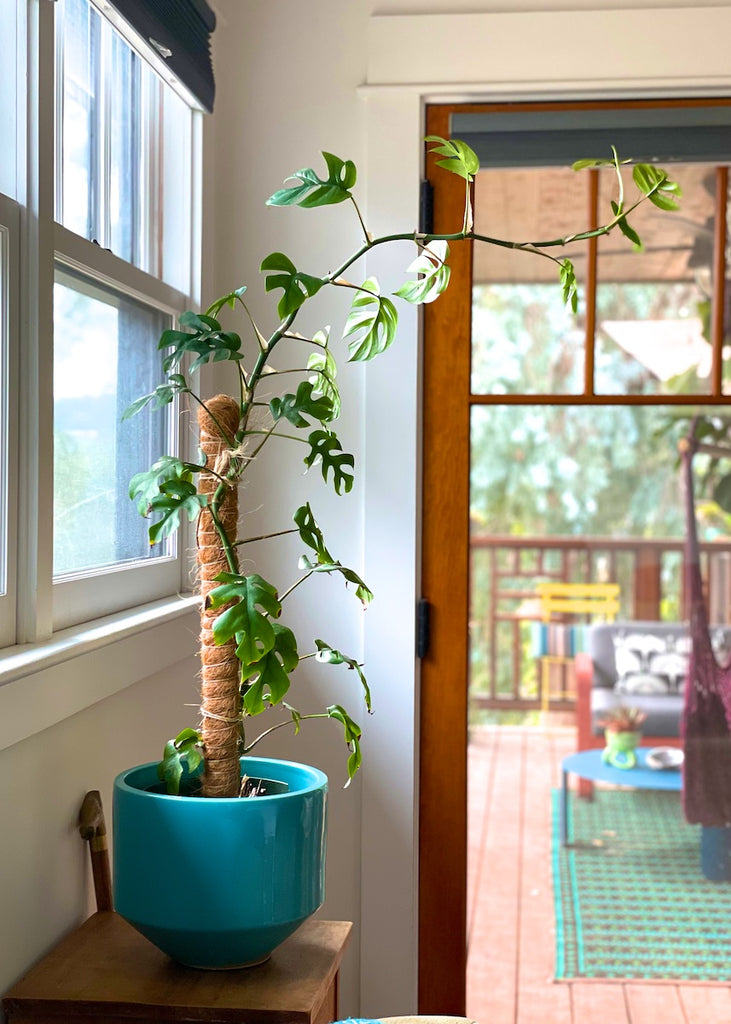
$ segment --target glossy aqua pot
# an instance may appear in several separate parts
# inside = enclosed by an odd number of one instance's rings
[[[229,968],[261,962],[324,902],[327,778],[320,770],[288,761],[242,757],[242,772],[286,784],[287,792],[242,799],[214,799],[172,796],[152,791],[158,784],[155,762],[120,773],[114,783],[114,909],[164,952],[185,965],[207,968]]]

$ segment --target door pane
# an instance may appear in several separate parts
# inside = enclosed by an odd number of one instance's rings
[[[504,247],[476,244],[474,252],[471,392],[475,394],[512,394],[581,393],[584,385],[584,318],[583,285],[586,273],[586,243],[575,243],[556,253],[573,260],[580,285],[579,314],[571,314],[562,301],[557,264],[549,259]],[[588,177],[566,168],[519,168],[480,170],[475,183],[475,230],[482,235],[502,239],[536,241],[563,237],[589,225]]]
[[[496,406],[474,406],[471,411],[470,520],[471,534],[470,695],[474,698],[538,701],[537,665],[532,653],[533,623],[540,618],[536,587],[542,581],[613,583],[620,584],[620,619],[644,618],[675,621],[683,619],[681,564],[686,527],[684,493],[676,443],[688,432],[692,410],[658,406]],[[713,502],[714,489],[729,471],[729,463],[700,453],[695,458],[698,538],[726,546],[731,533],[731,516]],[[712,572],[708,599],[718,622],[727,619],[728,585]],[[706,407],[702,415],[718,424],[720,433],[728,429],[731,417],[726,407]],[[648,614],[636,616],[640,592],[645,600],[649,591],[657,594],[657,603]]]
[[[655,394],[680,390],[709,393],[711,364],[710,323],[715,214],[715,167],[707,164],[673,164],[668,171],[683,188],[680,212],[661,211],[648,201],[628,218],[644,243],[644,251],[636,252],[620,234],[599,239],[597,279],[596,392],[603,394]],[[600,176],[600,201],[606,207],[614,193],[614,173],[604,171]]]
[[[122,424],[121,414],[134,399],[153,390],[162,379],[157,341],[162,331],[170,325],[170,316],[61,269],[57,271],[54,297],[54,577],[172,554],[171,545],[149,546],[147,535],[149,523],[140,516],[128,496],[129,479],[170,449],[169,419],[162,413],[145,410]]]

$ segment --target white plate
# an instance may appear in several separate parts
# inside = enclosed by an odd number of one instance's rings
[[[656,770],[679,769],[683,762],[684,758],[684,753],[681,749],[665,746],[651,748],[646,757],[647,766]]]

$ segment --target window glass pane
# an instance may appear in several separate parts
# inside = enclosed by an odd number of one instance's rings
[[[163,545],[149,546],[147,535],[148,522],[141,517],[127,495],[130,477],[144,469],[170,448],[168,419],[162,412],[146,410],[122,424],[121,415],[134,399],[153,390],[162,378],[157,339],[170,322],[168,315],[59,269],[56,275],[54,299],[54,577],[171,554]]]
[[[17,21],[19,14],[17,0],[0,0],[0,35],[2,55],[0,62],[0,137],[3,141],[0,151],[0,192],[17,199],[16,174],[17,148],[17,130],[16,126],[18,95],[18,58],[16,42],[18,38],[17,29]]]
[[[58,219],[70,230],[109,249],[119,257],[189,293],[190,273],[192,162],[192,111],[87,0],[59,0],[57,20],[62,75],[59,90],[60,102],[57,130],[61,133],[59,167],[60,179],[57,183]]]
[[[619,234],[601,238],[598,247],[595,385],[598,393],[654,394],[678,391],[708,393],[711,367],[710,320],[715,212],[715,167],[705,164],[673,164],[668,171],[681,186],[683,193],[680,212],[660,211],[648,201],[628,218],[644,243],[644,252],[636,252]],[[600,209],[607,209],[615,191],[612,172],[600,174]],[[627,185],[628,197],[635,186]]]
[[[139,230],[140,220],[140,159],[142,125],[140,115],[141,61],[115,33],[111,33],[111,80],[110,137],[111,149],[109,206],[110,216],[111,248],[115,254],[130,262],[140,262]]]
[[[556,263],[529,253],[477,243],[474,251],[472,341],[472,390],[474,394],[547,393],[575,393],[584,390],[584,338],[583,287],[577,316],[563,304]],[[557,238],[586,227],[589,222],[588,178],[565,168],[522,168],[505,170],[491,169],[479,172],[475,187],[475,230],[482,235],[503,239],[533,241]],[[580,242],[560,251],[563,257],[572,258],[580,284],[586,278],[586,244]]]
[[[192,213],[195,206],[190,197],[194,196],[192,155],[193,149],[192,124],[192,111],[171,88],[162,88],[161,95],[163,105],[162,180],[165,186],[160,191],[158,202],[164,228],[162,260],[160,275],[163,279],[187,295],[191,292],[191,255]]]
[[[101,19],[95,9],[85,0],[64,0],[58,16],[58,23],[63,33],[62,65],[63,69],[61,143],[61,161],[62,189],[60,197],[63,214],[62,221],[67,228],[89,239],[102,240],[98,211],[98,189],[101,182],[99,131],[101,112],[100,82],[101,68],[100,45]]]

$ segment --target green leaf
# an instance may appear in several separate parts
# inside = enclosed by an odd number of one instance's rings
[[[138,509],[142,515],[148,515],[151,500],[159,494],[161,485],[167,481],[180,479],[190,482],[194,473],[200,472],[206,466],[184,462],[175,457],[166,455],[159,458],[153,465],[149,471],[140,472],[132,477],[129,487],[129,496],[131,500],[137,499]]]
[[[294,732],[296,736],[299,733],[300,729],[300,724],[303,717],[299,711],[284,701],[282,701],[282,705],[286,710],[290,712],[291,717],[294,724]]]
[[[363,688],[366,706],[369,712],[371,711],[371,696],[367,681],[362,669],[362,664],[356,660],[347,656],[320,639],[316,639],[315,644],[317,648],[316,660],[321,663],[338,665],[343,664],[347,665],[348,669],[355,671],[359,678]]]
[[[136,500],[138,510],[143,516],[158,515],[148,532],[150,544],[156,543],[179,527],[181,513],[185,513],[191,521],[196,518],[201,508],[207,504],[207,496],[198,494],[192,479],[193,474],[201,471],[205,466],[184,462],[172,456],[163,456],[155,462],[149,471],[136,474],[130,482],[129,495],[132,500]]]
[[[217,317],[224,305],[228,305],[231,309],[235,308],[236,301],[241,298],[247,289],[246,286],[241,286],[212,303],[205,313],[209,316]]]
[[[313,562],[308,556],[304,555],[300,558],[300,567],[315,572],[337,572],[343,576],[347,583],[353,584],[356,588],[355,594],[365,607],[373,600],[373,594],[358,574],[353,571],[334,558],[326,547],[323,534],[313,515],[310,505],[306,503],[298,508],[293,517],[301,538],[308,547],[315,552],[317,559]]]
[[[155,544],[179,528],[181,514],[187,515],[189,521],[193,521],[207,502],[207,496],[199,494],[193,483],[181,478],[174,478],[160,484],[159,494],[150,500],[149,506],[151,514],[159,514],[160,518],[149,527],[149,544]]]
[[[319,562],[332,562],[333,558],[325,545],[324,536],[321,529],[316,521],[309,502],[299,507],[294,514],[293,518],[303,542],[316,553]]]
[[[328,177],[322,180],[312,168],[306,168],[295,172],[289,180],[299,180],[300,184],[279,190],[266,200],[267,205],[280,206],[296,205],[305,208],[311,208],[340,203],[352,197],[351,189],[355,185],[357,174],[354,163],[349,160],[345,161],[330,153],[324,151],[322,155],[327,165]]]
[[[390,300],[380,295],[380,289],[376,278],[369,278],[361,286],[352,304],[344,329],[343,338],[354,337],[349,344],[350,360],[355,361],[366,361],[385,351],[392,343],[395,337],[398,321],[398,314],[394,305]]]
[[[574,267],[572,263],[569,259],[564,259],[560,264],[560,280],[562,288],[562,294],[564,303],[570,305],[572,312],[576,313],[578,306],[578,293]]]
[[[244,706],[248,715],[256,715],[281,702],[290,687],[289,676],[299,663],[296,638],[290,629],[278,623],[272,623],[274,642],[272,648],[257,661],[250,664],[242,671],[242,681],[253,680],[244,692]]]
[[[151,403],[154,409],[159,409],[171,403],[177,394],[190,393],[185,377],[181,374],[169,374],[167,383],[160,384],[150,393],[139,398],[129,405],[121,417],[122,422],[126,421]]]
[[[336,434],[330,430],[321,429],[311,432],[308,438],[310,450],[303,460],[309,469],[320,460],[323,478],[327,483],[328,477],[328,472],[332,471],[334,488],[338,495],[343,489],[347,494],[352,489],[353,479],[354,456],[342,451],[342,446]]]
[[[407,269],[407,272],[416,273],[422,275],[419,279],[405,283],[396,290],[395,294],[414,304],[429,303],[442,294],[448,285],[451,271],[446,262],[449,252],[447,242],[443,240],[434,240],[427,245]]]
[[[343,706],[335,704],[327,708],[328,717],[340,721],[344,727],[345,741],[352,752],[348,760],[348,785],[362,764],[362,757],[360,745],[362,730],[353,720]]]
[[[158,778],[166,784],[166,792],[170,795],[178,795],[180,790],[180,782],[186,769],[190,774],[197,769],[203,760],[202,737],[196,730],[186,728],[174,739],[169,740],[165,745],[163,757],[157,768]]]
[[[163,359],[163,368],[166,373],[179,364],[186,355],[190,354],[196,357],[190,365],[191,373],[206,363],[228,360],[239,361],[244,357],[240,351],[241,339],[237,333],[223,331],[219,322],[214,317],[187,311],[180,316],[180,324],[191,329],[189,331],[167,330],[162,333],[158,346],[159,350],[172,349]]]
[[[290,259],[284,253],[276,252],[266,257],[262,262],[260,268],[262,272],[273,272],[267,274],[265,285],[268,292],[278,288],[283,288],[283,295],[278,304],[278,315],[283,319],[300,308],[307,299],[315,295],[326,282],[322,279],[298,271]]]
[[[237,643],[237,656],[245,667],[257,662],[274,647],[276,634],[270,617],[277,618],[281,612],[281,605],[278,599],[276,588],[256,573],[246,576],[224,573],[217,577],[222,585],[212,590],[208,597],[208,606],[214,609],[233,601],[233,605],[218,616],[214,623],[213,634],[216,644],[223,644],[235,636]]]
[[[633,179],[638,189],[647,196],[650,201],[661,210],[671,211],[679,209],[678,199],[682,194],[680,186],[669,178],[665,171],[651,164],[640,163],[633,167]]]
[[[466,143],[457,139],[447,140],[439,136],[432,135],[426,137],[426,143],[436,143],[429,152],[446,158],[437,161],[437,165],[471,182],[480,168],[479,160],[476,154]]]
[[[580,171],[586,169],[598,168],[606,166],[614,166],[614,160],[609,158],[584,158],[571,163],[571,169],[575,171]]]
[[[621,233],[631,241],[635,250],[640,251],[644,248],[639,236],[635,230],[629,225],[625,217],[621,217],[617,223]],[[619,206],[616,202],[612,201],[611,207],[616,217],[619,212]]]
[[[312,426],[305,416],[309,416],[324,424],[335,418],[331,399],[324,395],[313,397],[314,385],[309,381],[304,381],[299,384],[296,395],[288,393],[280,397],[273,398],[270,403],[270,409],[272,416],[275,421],[285,418],[296,427],[300,428]]]
[[[317,391],[329,398],[332,404],[333,420],[339,417],[341,406],[341,401],[339,389],[336,379],[337,375],[337,365],[333,355],[327,346],[327,335],[322,332],[318,332],[313,340],[324,337],[324,346],[322,350],[313,352],[309,356],[307,364],[307,371],[314,371],[309,379]]]

